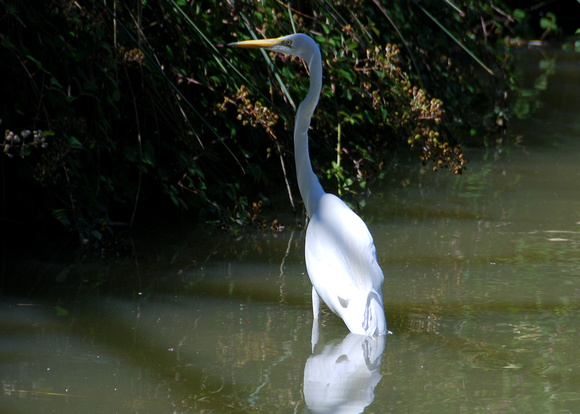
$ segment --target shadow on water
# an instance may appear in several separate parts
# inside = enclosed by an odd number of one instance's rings
[[[233,237],[209,230],[163,229],[135,239],[138,256],[109,262],[79,263],[71,259],[46,259],[38,252],[22,252],[7,260],[4,269],[13,297],[3,296],[0,305],[0,378],[3,388],[0,398],[0,411],[8,413],[79,412],[382,412],[574,412],[580,403],[580,225],[579,117],[578,56],[558,53],[547,88],[536,91],[537,116],[524,122],[514,121],[512,131],[498,138],[499,146],[471,150],[469,170],[462,177],[427,173],[413,166],[374,193],[362,213],[374,236],[380,263],[387,277],[383,289],[388,326],[393,333],[380,341],[350,335],[340,320],[323,308],[320,340],[313,354],[311,349],[312,313],[309,281],[305,273],[303,232],[249,232]],[[536,57],[528,59],[529,85],[542,84],[544,74]]]

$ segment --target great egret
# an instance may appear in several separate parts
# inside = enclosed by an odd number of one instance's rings
[[[309,277],[313,286],[312,299],[314,319],[313,332],[313,344],[316,341],[321,298],[335,314],[341,317],[352,333],[370,336],[387,334],[387,328],[383,305],[381,288],[384,278],[383,273],[377,261],[376,250],[372,237],[366,225],[341,199],[324,191],[312,169],[308,146],[308,131],[313,113],[318,102],[322,85],[322,66],[320,50],[312,38],[304,34],[294,34],[273,39],[241,41],[228,46],[243,48],[261,48],[302,58],[306,63],[310,72],[310,84],[308,94],[297,109],[294,134],[295,159],[299,190],[306,206],[307,213],[310,218],[306,233],[305,252],[306,265]]]

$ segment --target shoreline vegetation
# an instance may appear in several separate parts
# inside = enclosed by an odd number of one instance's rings
[[[324,83],[320,104],[313,118],[310,144],[313,164],[326,189],[361,208],[373,182],[388,174],[394,153],[414,158],[428,170],[461,174],[469,165],[463,147],[488,145],[486,137],[508,127],[511,117],[529,115],[533,108],[523,105],[514,113],[514,96],[522,96],[514,70],[514,49],[564,37],[556,14],[508,2],[463,2],[395,1],[387,8],[380,2],[301,2],[299,8],[280,2],[235,2],[164,0],[149,2],[80,2],[57,0],[30,7],[24,2],[7,0],[1,13],[0,60],[3,69],[0,123],[5,133],[0,139],[0,165],[3,183],[2,233],[17,234],[23,222],[36,231],[49,227],[71,231],[83,249],[99,250],[119,236],[115,229],[137,227],[155,215],[189,214],[202,223],[235,233],[247,226],[278,229],[284,226],[265,212],[283,184],[290,208],[300,217],[304,211],[297,197],[292,149],[292,131],[296,104],[307,93],[308,75],[300,61],[288,65],[286,56],[235,54],[224,46],[233,41],[303,32],[315,38],[323,53]],[[573,37],[568,47],[579,48]]]

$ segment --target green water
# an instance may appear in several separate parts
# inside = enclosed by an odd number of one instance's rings
[[[234,238],[217,232],[189,232],[184,228],[152,233],[136,241],[140,257],[95,265],[29,259],[6,265],[4,279],[37,274],[39,280],[60,280],[77,288],[64,294],[54,287],[43,293],[41,283],[18,289],[33,294],[2,298],[0,305],[0,413],[179,413],[272,412],[465,413],[562,413],[580,411],[580,175],[580,59],[574,53],[534,52],[524,57],[525,87],[536,90],[538,110],[530,120],[513,121],[500,146],[469,150],[470,167],[462,177],[422,172],[419,166],[402,166],[400,174],[389,178],[370,196],[362,213],[371,230],[386,278],[383,290],[388,326],[393,333],[383,342],[351,336],[340,320],[326,310],[322,316],[320,341],[313,355],[310,340],[312,323],[310,289],[303,258],[304,232],[247,232]],[[556,57],[553,74],[544,82],[546,57]],[[99,281],[116,289],[99,289]]]

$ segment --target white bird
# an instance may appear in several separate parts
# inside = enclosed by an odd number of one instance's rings
[[[244,48],[261,48],[302,58],[307,65],[310,72],[310,81],[309,92],[298,108],[296,115],[294,138],[295,159],[299,189],[310,219],[306,230],[305,256],[307,271],[312,284],[312,300],[314,320],[313,331],[313,345],[318,339],[318,320],[320,309],[320,298],[336,314],[341,317],[352,333],[370,336],[387,334],[387,326],[384,312],[381,287],[384,279],[383,273],[377,261],[376,250],[372,237],[365,223],[337,196],[325,192],[312,169],[308,146],[308,131],[313,113],[318,102],[322,86],[322,64],[320,50],[312,38],[304,34],[294,34],[273,39],[252,40],[233,43],[228,46]]]

